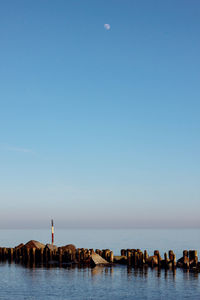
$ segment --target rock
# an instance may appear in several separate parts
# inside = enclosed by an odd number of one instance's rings
[[[127,256],[123,255],[119,256],[114,256],[114,263],[125,264],[127,263]]]
[[[39,242],[34,240],[31,240],[25,244],[24,247],[27,248],[32,249],[33,248],[40,249],[44,249],[45,247],[45,245]]]
[[[25,246],[23,245],[25,244],[21,243],[15,247],[15,250],[19,250]]]
[[[67,244],[69,245],[59,247],[59,250],[60,248],[63,252],[67,250],[71,250],[73,254],[74,253],[76,252],[76,248],[75,245],[71,244]]]
[[[104,259],[99,255],[95,253],[94,252],[91,256],[91,261],[90,259],[91,264],[96,266],[97,265],[106,265],[110,263]]]

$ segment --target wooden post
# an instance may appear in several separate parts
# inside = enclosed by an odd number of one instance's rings
[[[165,268],[169,267],[168,266],[168,256],[166,252],[164,255],[165,264]]]
[[[198,261],[197,250],[189,250],[189,257],[190,265],[195,266],[197,266]]]
[[[145,263],[147,263],[148,257],[148,255],[147,250],[144,250],[144,259]]]
[[[48,252],[48,257],[49,261],[52,261],[52,258],[53,252],[50,248]]]
[[[36,258],[36,248],[32,248],[32,258],[33,264],[35,264]]]
[[[114,254],[112,250],[110,253],[110,262],[113,263],[114,261]]]
[[[39,254],[40,252],[40,263],[43,264],[44,250],[45,249],[41,248]]]
[[[140,251],[139,254],[139,266],[143,266],[144,260],[144,256],[142,251]]]
[[[138,265],[138,253],[139,252],[135,251],[133,253],[133,263],[134,267],[137,267]]]
[[[131,263],[131,252],[128,248],[127,253],[127,264],[130,265]]]
[[[76,250],[76,258],[78,260],[78,262],[80,262],[80,253],[81,253],[81,250],[79,249]],[[96,250],[97,251],[97,250]],[[97,252],[96,252],[97,253]]]
[[[28,248],[27,247],[25,252],[26,254],[25,263],[29,263],[30,261],[30,249]]]
[[[62,263],[62,249],[59,249],[59,263]]]
[[[154,256],[157,256],[158,264],[159,268],[160,266],[161,259],[160,255],[159,250],[155,250],[154,252]]]
[[[195,256],[197,256],[197,250],[189,250],[189,260],[191,261],[195,259]]]
[[[176,255],[174,253],[172,263],[173,270],[174,269],[176,268]]]
[[[105,260],[109,261],[107,260],[109,260],[109,256],[110,250],[108,249],[106,249],[104,254],[105,256]]]
[[[198,264],[198,257],[197,250],[194,250],[194,265],[197,266]]]
[[[9,261],[12,261],[13,260],[13,256],[14,250],[13,248],[9,248],[8,251],[8,257]]]
[[[48,255],[48,248],[45,248],[44,254],[45,260],[46,265],[47,264],[49,260]]]
[[[126,256],[126,250],[125,249],[121,249],[121,256]]]
[[[183,252],[183,267],[187,269],[189,269],[190,262],[189,261],[188,252],[189,251],[185,250]]]
[[[170,262],[172,262],[174,257],[174,254],[172,250],[169,250],[169,258]]]
[[[2,249],[2,260],[6,260],[7,256],[7,250],[4,246]]]
[[[71,262],[72,260],[72,252],[69,248],[67,251],[67,262]],[[85,256],[86,252],[84,248],[83,253],[83,257],[85,261]]]
[[[16,262],[18,262],[22,260],[23,260],[23,249],[21,248],[19,249],[15,249],[15,258]]]

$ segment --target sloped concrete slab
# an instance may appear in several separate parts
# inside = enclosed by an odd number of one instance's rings
[[[95,265],[106,265],[110,263],[104,259],[99,255],[95,253],[92,253],[91,258],[91,263]]]

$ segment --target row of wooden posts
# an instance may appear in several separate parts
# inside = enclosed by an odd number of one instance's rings
[[[0,261],[4,261],[6,260],[11,261],[15,260],[16,262],[29,263],[27,262],[38,263],[46,263],[52,261],[62,263],[78,262],[81,263],[89,263],[89,262],[93,249],[76,249],[76,251],[75,252],[69,249],[63,251],[63,249],[53,250],[46,248],[36,249],[38,248],[23,248],[19,249],[11,248],[0,248]]]
[[[95,252],[111,264],[114,263],[121,263],[136,267],[142,267],[143,265],[147,265],[152,267],[156,266],[166,268],[171,268],[181,267],[185,268],[196,267],[198,264],[198,258],[196,250],[189,250],[191,251],[183,250],[183,257],[176,262],[176,256],[172,250],[164,254],[164,259],[162,259],[160,254],[158,250],[153,251],[155,255],[149,256],[146,250],[143,252],[139,249],[121,249],[121,256],[114,256],[113,251],[108,249],[102,250],[96,249]],[[53,250],[46,248],[39,249],[35,248],[29,248],[23,247],[19,249],[15,248],[0,248],[0,260],[3,261],[7,260],[12,261],[20,262],[25,264],[28,263],[41,263],[39,264],[48,263],[51,261],[62,263],[69,263],[73,262],[85,264],[89,264],[93,252],[95,251],[92,249],[87,249],[81,248],[74,251],[70,249],[64,250],[60,248]]]

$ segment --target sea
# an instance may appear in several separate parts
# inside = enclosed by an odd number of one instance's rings
[[[61,267],[26,267],[19,264],[4,262],[0,264],[0,299],[6,300],[14,299],[18,300],[27,299],[35,299],[39,300],[52,299],[109,299],[113,300],[124,299],[200,299],[200,274],[186,271],[181,269],[175,271],[169,270],[161,270],[154,268],[136,269],[124,265],[108,267],[96,267],[92,268],[88,267],[69,266]],[[154,250],[159,250],[162,256],[170,250],[173,250],[178,260],[182,255],[182,251],[193,249],[200,251],[200,229],[102,229],[55,229],[55,245],[60,246],[72,244],[79,248],[108,249],[113,250],[115,255],[119,255],[121,249],[134,248],[136,249],[147,250],[149,255],[153,254]],[[51,230],[0,230],[0,247],[13,247],[21,243],[25,243],[32,239],[39,241],[45,244],[51,242]]]

